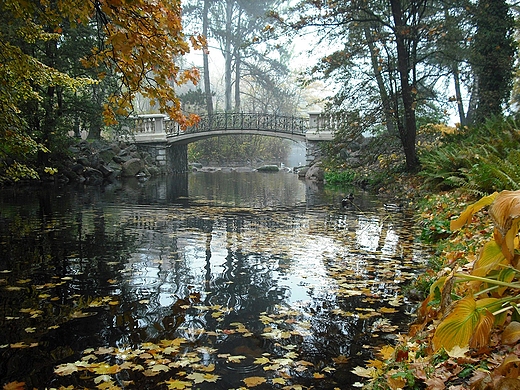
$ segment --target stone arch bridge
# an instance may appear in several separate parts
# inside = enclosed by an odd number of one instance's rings
[[[217,136],[239,134],[249,134],[271,136],[290,139],[296,142],[304,142],[306,146],[306,161],[311,162],[319,152],[318,143],[332,140],[338,124],[338,120],[331,120],[330,116],[326,117],[319,113],[309,113],[307,117],[302,117],[255,113],[218,113],[211,116],[201,116],[198,124],[182,131],[177,123],[170,120],[164,114],[148,114],[136,116],[132,139],[141,149],[147,150],[161,165],[166,165],[172,173],[184,173],[188,171],[187,150],[187,144],[204,139]]]

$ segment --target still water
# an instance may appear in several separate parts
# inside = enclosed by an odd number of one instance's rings
[[[120,183],[101,188],[83,187],[2,189],[0,195],[0,385],[23,381],[26,388],[231,389],[245,388],[270,389],[351,389],[364,382],[351,369],[376,356],[374,347],[391,341],[405,329],[414,305],[403,296],[401,288],[425,268],[426,254],[415,241],[410,213],[385,211],[381,199],[358,192],[350,205],[341,208],[342,192],[327,191],[290,173],[226,172],[198,172],[186,176]]]

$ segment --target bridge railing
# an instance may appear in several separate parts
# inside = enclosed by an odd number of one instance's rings
[[[199,121],[195,126],[189,127],[183,132],[177,124],[172,121],[165,121],[165,129],[169,136],[173,136],[192,133],[205,132],[215,130],[254,130],[304,135],[309,127],[309,118],[259,113],[219,113],[210,116],[206,115],[201,116]]]

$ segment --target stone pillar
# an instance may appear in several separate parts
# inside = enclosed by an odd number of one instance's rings
[[[316,141],[306,140],[306,165],[309,166],[316,160],[322,157],[322,155],[320,147],[320,142]]]
[[[172,144],[167,148],[166,153],[166,160],[170,171],[175,174],[188,172],[187,144]]]

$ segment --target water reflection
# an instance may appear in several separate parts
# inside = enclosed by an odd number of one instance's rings
[[[200,389],[226,389],[244,387],[244,379],[253,376],[265,377],[266,383],[256,388],[271,388],[277,383],[327,389],[348,388],[361,379],[350,373],[351,369],[373,355],[369,346],[381,343],[382,337],[405,327],[407,304],[399,290],[424,262],[423,255],[410,236],[411,222],[404,214],[387,214],[376,199],[360,194],[353,209],[342,210],[334,199],[341,199],[341,194],[328,193],[298,180],[294,175],[189,174],[189,196],[182,195],[175,177],[155,183],[133,182],[106,188],[103,193],[90,188],[41,191],[9,190],[1,193],[0,216],[0,295],[1,299],[0,376],[4,382],[23,381],[30,387],[93,386],[99,366],[87,366],[101,360],[114,365],[126,361],[129,367],[103,379],[121,387],[129,380],[139,389],[174,378],[185,381],[202,373],[218,375],[219,380],[196,383]],[[55,367],[83,359],[83,372],[57,376]],[[168,372],[152,369],[159,364],[168,368]],[[93,358],[83,350],[94,350]],[[385,331],[381,325],[396,327]]]

